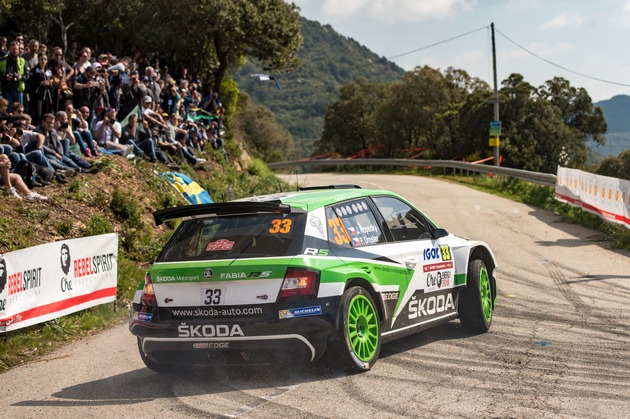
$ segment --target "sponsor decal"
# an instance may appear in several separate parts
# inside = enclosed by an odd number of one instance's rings
[[[196,281],[200,278],[197,276],[156,276],[155,281],[156,282],[171,282],[182,281],[180,282],[187,281]]]
[[[438,271],[434,273],[430,272],[427,275],[427,287],[431,287],[436,286],[440,289],[442,286],[446,287],[450,285],[451,283],[450,279],[452,274],[451,271]]]
[[[291,309],[281,310],[279,312],[279,319],[286,319],[290,318],[310,316],[317,315],[321,315],[322,313],[321,306],[310,306],[312,307],[307,307]]]
[[[318,256],[328,256],[329,252],[329,250],[328,249],[324,249],[310,248],[306,247],[303,253],[303,254],[307,255]]]
[[[450,249],[449,245],[442,245],[442,246],[424,249],[423,252],[423,257],[425,261],[436,260],[440,260],[447,261],[452,260]]]
[[[194,343],[193,346],[194,349],[228,349],[230,346],[230,342],[201,342],[199,343]]]
[[[234,243],[236,242],[225,239],[219,239],[219,240],[212,242],[208,243],[206,247],[206,251],[228,251],[232,249],[234,245]]]
[[[432,264],[424,265],[423,267],[423,271],[424,273],[429,272],[448,269],[452,269],[453,267],[453,262],[451,261],[447,261],[449,262],[444,262]]]
[[[113,252],[108,254],[91,256],[91,257],[80,258],[73,261],[74,277],[78,278],[89,275],[93,275],[105,272],[110,272],[113,268],[113,260],[114,256]]]
[[[233,307],[229,308],[207,308],[188,309],[171,309],[171,313],[176,317],[230,317],[239,316],[260,315],[264,314],[263,307],[251,307],[237,308]]]
[[[152,321],[152,317],[153,315],[152,313],[140,312],[135,312],[134,315],[134,319],[141,321],[150,322]]]
[[[8,275],[8,294],[9,296],[20,293],[29,291],[38,290],[41,288],[42,280],[42,267],[28,268],[26,270]]]
[[[204,271],[204,277],[209,280],[211,280],[213,278],[214,274],[212,269],[210,268],[206,268]]]
[[[314,215],[312,215],[310,219],[310,224],[317,229],[320,234],[322,238],[325,238],[324,229],[322,221],[318,216]]]
[[[182,323],[178,328],[179,337],[222,337],[245,336],[238,324],[230,325],[221,324],[213,325],[187,325],[186,323]]]
[[[249,276],[251,277],[258,278],[266,278],[272,275],[272,271],[263,271],[261,272],[251,272]]]
[[[413,319],[432,315],[455,309],[455,306],[452,295],[453,294],[449,293],[445,295],[436,295],[418,299],[414,296],[408,305],[408,318]]]
[[[269,298],[267,294],[262,294],[264,295],[259,295],[255,297],[258,299],[267,300]]]
[[[389,300],[397,300],[399,297],[400,292],[383,292],[385,293],[381,293],[382,300],[386,301]]]

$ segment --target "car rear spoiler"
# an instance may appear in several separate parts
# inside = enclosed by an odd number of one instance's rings
[[[291,212],[291,206],[280,202],[267,201],[265,202],[236,202],[224,203],[202,204],[174,207],[158,210],[153,213],[156,225],[158,226],[168,220],[185,217],[192,217],[202,215],[210,215],[214,214],[219,215],[235,214],[258,213],[276,213],[287,214]]]

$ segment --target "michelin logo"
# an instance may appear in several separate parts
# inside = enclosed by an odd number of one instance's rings
[[[321,306],[312,306],[310,307],[298,308],[294,309],[280,310],[279,313],[279,319],[286,319],[290,318],[310,316],[317,315],[321,315],[322,313]]]

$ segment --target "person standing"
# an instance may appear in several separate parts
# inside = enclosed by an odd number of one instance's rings
[[[18,103],[23,104],[23,93],[25,89],[25,80],[26,62],[23,58],[19,56],[19,45],[16,41],[10,43],[9,54],[0,60],[0,90],[2,95],[8,102],[8,107],[7,112],[11,113],[13,109],[13,103]]]
[[[30,76],[28,80],[30,104],[29,107],[33,125],[38,126],[42,115],[51,111],[52,103],[52,94],[53,86],[52,73],[47,64],[47,56],[41,52],[38,57],[38,65],[31,69]]]

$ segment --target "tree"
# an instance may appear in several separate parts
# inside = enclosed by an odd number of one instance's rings
[[[378,111],[385,94],[385,84],[378,82],[370,82],[363,78],[356,80],[341,87],[339,100],[328,108],[325,119],[324,130],[321,141],[316,143],[316,154],[328,152],[333,150],[347,156],[376,145],[380,144],[380,139],[377,133],[377,127],[383,120]]]

